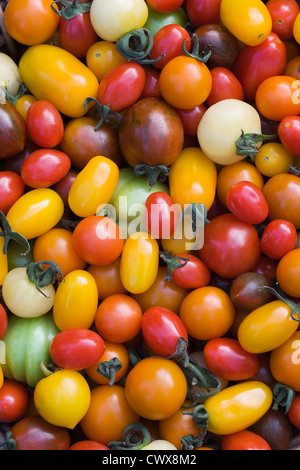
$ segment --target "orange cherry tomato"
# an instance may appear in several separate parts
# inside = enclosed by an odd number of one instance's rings
[[[299,392],[300,388],[300,332],[296,331],[289,339],[277,348],[272,351],[270,357],[270,369],[273,376],[277,382],[290,386],[294,391]]]
[[[115,261],[107,265],[102,266],[90,265],[88,266],[87,270],[94,278],[97,284],[99,300],[103,300],[107,297],[114,294],[126,294],[127,292],[121,281],[120,272],[120,258],[117,258]]]
[[[277,266],[276,273],[276,278],[282,290],[289,296],[296,297],[296,298],[300,297],[299,287],[300,279],[300,248],[297,248],[290,251],[281,258]]]

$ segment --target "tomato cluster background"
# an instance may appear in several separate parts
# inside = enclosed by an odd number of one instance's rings
[[[300,179],[300,6],[297,0],[127,0],[13,0],[1,2],[3,21],[0,61],[0,450],[49,450],[283,450],[299,448],[300,410]]]

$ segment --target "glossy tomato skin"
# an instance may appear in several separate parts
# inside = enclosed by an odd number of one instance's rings
[[[151,69],[149,68],[145,68],[145,83],[142,92],[140,96],[140,99],[150,97],[159,98],[160,100],[161,96],[159,88],[159,80],[160,70],[155,68]]]
[[[25,159],[21,167],[21,177],[26,185],[36,189],[39,188],[46,188],[55,184],[63,178],[69,171],[71,167],[71,161],[68,155],[58,150],[44,148],[46,149],[40,149],[33,152]]]
[[[114,294],[126,294],[127,292],[121,281],[120,272],[120,258],[118,258],[113,262],[104,266],[89,265],[87,268],[88,272],[90,272],[94,278],[97,284],[99,300],[103,300],[107,297]]]
[[[233,281],[230,288],[230,297],[236,308],[246,312],[250,312],[259,307],[272,300],[272,294],[268,290],[263,288],[265,286],[273,287],[269,278],[262,274],[255,272],[248,272],[240,275],[236,278]]]
[[[208,369],[215,375],[224,379],[233,381],[251,379],[258,371],[260,366],[258,357],[256,355],[249,353],[242,348],[237,339],[229,338],[213,338],[207,342],[204,348],[204,358]]]
[[[222,450],[271,450],[271,448],[265,439],[253,432],[248,430],[244,430],[236,433],[230,434],[221,438],[221,444]]]
[[[76,370],[84,369],[90,366],[95,362],[103,355],[105,348],[105,344],[100,335],[93,331],[86,328],[69,328],[62,331],[55,336],[51,342],[50,347],[50,354],[53,361],[58,367]]]
[[[161,70],[168,61],[177,56],[183,54],[182,49],[182,45],[184,41],[187,52],[191,47],[190,37],[187,30],[181,26],[176,24],[171,24],[163,27],[154,35],[153,40],[153,46],[150,52],[150,59],[156,59],[164,55],[160,60],[154,62],[155,67]]]
[[[211,277],[211,273],[207,266],[197,257],[191,254],[179,253],[177,256],[180,258],[184,258],[189,261],[185,264],[185,260],[179,260],[178,262],[183,265],[177,269],[173,270],[172,277],[172,281],[179,286],[188,289],[196,289],[208,285],[210,281]]]
[[[68,430],[51,424],[39,416],[26,416],[14,424],[11,429],[12,437],[16,442],[16,450],[66,450],[69,448],[71,440]]]
[[[280,122],[278,128],[278,135],[281,142],[287,151],[291,153],[294,158],[300,158],[299,143],[300,120],[299,116],[285,116]]]
[[[89,440],[85,440],[83,441],[78,441],[71,445],[68,450],[110,450],[109,447],[105,446],[105,445],[100,443],[96,441]]]
[[[171,12],[175,10],[181,6],[183,2],[183,0],[147,0],[147,2],[151,8],[158,12],[165,13]]]
[[[153,237],[158,239],[167,238],[173,235],[178,225],[180,215],[179,210],[176,210],[173,200],[169,195],[161,191],[159,192],[154,192],[148,196],[145,205],[145,225],[148,231]]]
[[[296,394],[296,395],[292,402],[288,412],[288,417],[291,423],[298,429],[300,429],[300,395],[298,394]]]
[[[7,330],[7,326],[8,320],[6,311],[4,307],[0,303],[0,339],[2,339],[4,337]]]
[[[300,274],[299,266],[300,252],[300,248],[295,248],[284,255],[279,261],[276,270],[276,277],[279,284],[286,294],[293,297],[298,298],[299,294],[298,286]]]
[[[64,18],[60,18],[59,29],[59,37],[61,45],[64,49],[71,53],[78,58],[82,58],[86,57],[87,52],[90,47],[98,40],[98,36],[92,26],[89,12],[85,12],[83,13],[79,13],[73,18],[66,20]],[[80,41],[77,40],[80,36]]]
[[[23,150],[25,146],[26,140],[26,126],[25,121],[23,117],[17,109],[10,103],[7,100],[6,103],[0,105],[0,113],[1,135],[0,141],[1,145],[0,156],[0,160],[15,156]]]
[[[204,104],[201,105],[196,107],[189,110],[185,110],[176,108],[176,110],[179,115],[183,125],[184,130],[184,134],[187,136],[197,136],[197,131],[199,123],[204,114],[208,107]]]
[[[262,192],[256,185],[250,182],[244,182],[242,181],[237,183],[228,190],[226,197],[226,204],[230,211],[239,219],[250,224],[260,224],[267,218],[269,211],[268,205]]]
[[[25,184],[20,175],[12,171],[1,171],[0,176],[0,209],[5,215],[10,208],[24,193],[25,188]]]
[[[296,393],[300,391],[299,371],[300,363],[299,349],[300,341],[299,343],[300,336],[299,331],[295,331],[289,338],[278,347],[273,349],[270,356],[270,369],[272,374],[277,382],[282,383],[292,388]]]
[[[44,100],[36,100],[28,109],[26,117],[26,128],[29,136],[38,146],[45,148],[53,148],[59,144],[64,134],[64,123],[61,115],[51,102]]]
[[[260,242],[258,235],[254,226],[238,219],[232,214],[224,214],[214,218],[210,223],[204,227],[204,244],[199,252],[200,258],[211,270],[223,277],[232,279],[245,272],[250,271],[252,267],[256,264],[261,254]],[[241,235],[237,238],[238,233]]]
[[[19,381],[8,379],[4,379],[3,385],[0,389],[0,416],[1,422],[6,423],[11,423],[17,421],[23,417],[26,411],[28,404],[28,392],[25,385]]]
[[[187,0],[186,6],[187,12],[189,19],[194,26],[199,26],[203,24],[214,23],[218,23],[220,20],[220,8],[221,0],[212,0],[214,1],[206,0],[199,0],[201,1],[193,0]]]
[[[297,232],[294,226],[291,222],[284,220],[280,219],[276,219],[269,223],[265,228],[263,233],[261,237],[261,248],[263,253],[269,257],[273,259],[280,259],[287,253],[295,248],[297,241]]]
[[[293,28],[294,22],[300,10],[298,3],[294,0],[286,0],[283,2],[276,0],[269,0],[266,2],[266,6],[271,16],[272,20],[272,31],[278,35],[282,40],[287,39],[293,38]]]
[[[129,353],[127,348],[124,344],[120,343],[115,343],[105,340],[105,350],[101,358],[92,365],[85,370],[89,378],[92,379],[95,384],[108,385],[110,382],[111,378],[104,375],[98,372],[98,366],[104,362],[118,359],[121,363],[121,367],[117,370],[114,371],[114,378],[113,382],[117,383],[126,375],[128,371],[130,366],[130,362]]]
[[[212,86],[211,91],[206,101],[207,105],[210,106],[219,101],[223,99],[229,99],[231,98],[243,100],[244,98],[244,92],[243,88],[241,84],[234,74],[229,70],[224,67],[216,67],[212,69],[211,68]]]
[[[264,42],[256,46],[246,46],[240,50],[233,67],[233,72],[242,85],[246,99],[253,100],[257,89],[260,83],[267,78],[276,75],[282,75],[285,69],[287,61],[287,56],[286,47],[284,43],[275,32],[271,32]]]
[[[144,339],[148,345],[156,354],[167,357],[175,352],[179,338],[183,338],[188,342],[188,333],[182,321],[175,313],[168,309],[161,307],[152,307],[143,313],[141,328]]]
[[[139,100],[128,109],[122,120],[118,131],[120,148],[123,155],[128,164],[133,167],[140,163],[144,163],[154,167],[159,164],[168,166],[176,160],[182,148],[184,136],[183,127],[179,117],[174,109],[159,99],[150,97]]]

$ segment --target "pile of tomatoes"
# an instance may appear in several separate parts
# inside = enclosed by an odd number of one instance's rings
[[[15,48],[0,53],[0,448],[23,450],[283,450],[299,446],[300,412],[300,145],[300,6],[296,0],[67,0],[9,0],[4,8],[4,25]]]

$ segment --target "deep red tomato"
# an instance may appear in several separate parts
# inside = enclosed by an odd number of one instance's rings
[[[181,209],[175,204],[170,196],[162,191],[154,192],[149,195],[145,203],[145,225],[148,231],[154,238],[161,239],[167,239],[171,237],[178,225]]]
[[[154,66],[159,69],[163,68],[165,64],[175,57],[183,54],[182,47],[183,42],[185,42],[185,46],[187,51],[189,51],[191,47],[191,42],[189,34],[187,30],[181,26],[177,24],[169,24],[159,29],[157,33],[153,36],[153,44],[152,48],[150,52],[150,58],[155,59],[160,57],[164,55],[158,62],[154,62]]]
[[[258,261],[261,254],[260,241],[256,230],[253,225],[240,220],[232,214],[224,214],[214,218],[204,229],[204,243],[203,247],[199,252],[200,257],[205,264],[214,272],[222,277],[232,279],[243,273],[251,270]]]
[[[65,208],[69,208],[68,203],[68,197],[71,186],[79,172],[79,170],[71,169],[70,170],[62,179],[61,179],[56,183],[54,184],[53,189],[59,194],[63,201],[64,202]]]
[[[186,0],[186,8],[189,19],[192,24],[197,27],[205,24],[214,23],[219,23],[220,19],[220,8],[221,0]]]
[[[64,123],[61,115],[54,105],[48,101],[44,100],[36,100],[28,109],[26,120],[26,126],[28,134],[33,141],[34,142],[41,147],[46,148],[52,148],[58,145],[62,139],[64,134]]]
[[[5,215],[10,208],[24,193],[25,188],[25,184],[20,175],[12,171],[0,171],[0,209]]]
[[[159,86],[159,80],[160,70],[153,68],[147,68],[147,67],[143,70],[145,70],[145,83],[142,91],[140,97],[140,99],[148,97],[160,98],[161,96]]]
[[[198,258],[191,254],[181,253],[175,256],[179,258],[185,258],[189,261],[184,265],[185,261],[178,260],[178,263],[183,265],[178,268],[173,270],[172,277],[172,281],[177,285],[184,288],[189,289],[194,289],[208,285],[211,277],[210,271],[206,265]]]
[[[30,154],[23,162],[21,168],[21,176],[25,184],[33,188],[44,188],[52,186],[66,176],[71,167],[71,161],[68,155],[58,150],[52,149],[38,149]]]
[[[40,416],[29,416],[21,419],[14,424],[11,429],[12,437],[16,442],[16,450],[68,450],[71,441],[69,433],[67,429],[62,427],[53,425],[45,420]]]
[[[261,237],[261,249],[264,254],[270,258],[275,259],[280,259],[287,253],[295,248],[297,241],[297,233],[296,229],[292,223],[286,220],[280,219],[275,219],[268,224],[265,228]]]
[[[98,36],[92,26],[89,12],[85,12],[83,13],[78,13],[74,18],[68,19],[60,18],[59,31],[59,37],[61,46],[66,50],[71,53],[78,58],[85,58],[88,50],[97,40]]]
[[[23,417],[26,411],[28,404],[29,398],[27,389],[23,383],[13,380],[8,379],[4,379],[3,385],[0,389],[0,422],[7,423],[11,423],[17,421]]]
[[[207,105],[210,106],[219,101],[226,99],[235,99],[244,100],[244,93],[243,88],[241,84],[234,74],[228,69],[224,67],[216,67],[212,69],[211,68],[212,86],[211,91],[206,101]]]
[[[7,326],[8,320],[6,311],[4,307],[0,303],[0,341],[5,335],[7,330]]]
[[[248,352],[244,350],[237,339],[223,337],[210,339],[204,347],[204,357],[207,368],[215,375],[223,379],[236,381],[239,380],[246,380],[251,378],[258,372],[260,365],[257,355]]]
[[[127,62],[115,67],[104,75],[98,87],[97,98],[100,104],[109,106],[112,112],[113,111],[119,112],[132,105],[138,100],[144,87],[145,81],[145,70],[140,64]]]
[[[111,219],[101,216],[88,216],[80,221],[74,230],[73,235],[73,242],[75,249],[82,258],[89,264],[102,266],[114,262],[121,254],[124,243],[124,238],[117,224]]]
[[[241,181],[230,187],[226,196],[226,203],[228,208],[236,217],[245,222],[252,224],[260,224],[267,218],[269,210],[266,200],[261,190],[253,183],[246,181]]]
[[[288,414],[288,418],[293,425],[298,429],[300,429],[300,394],[297,394],[293,400],[289,409]]]
[[[105,345],[104,341],[99,334],[91,330],[83,328],[68,328],[55,335],[50,345],[50,354],[53,361],[58,367],[74,370],[81,370],[91,366],[100,359],[103,354],[105,349]]]
[[[222,437],[221,444],[222,450],[271,450],[271,448],[265,439],[259,435],[249,430],[244,430],[236,433],[230,434]]]
[[[147,0],[148,5],[154,10],[159,12],[162,13],[166,13],[171,12],[177,9],[181,6],[184,1],[185,0]]]
[[[296,18],[300,10],[299,6],[296,0],[269,0],[266,2],[266,6],[270,14],[272,21],[272,31],[278,35],[282,39],[293,39],[293,25]]]
[[[250,271],[253,272],[260,274],[273,281],[276,277],[276,270],[278,262],[279,261],[270,258],[264,255],[261,255],[258,261],[255,265]]]
[[[105,445],[100,443],[96,441],[88,440],[82,440],[84,441],[80,441],[76,442],[70,446],[68,450],[110,450],[109,447],[105,446]]]
[[[278,129],[278,135],[281,141],[281,142],[288,152],[292,154],[296,158],[300,158],[300,117],[295,115],[296,116],[288,116],[282,119],[279,124]]]
[[[163,307],[156,306],[150,308],[144,312],[142,319],[142,334],[145,341],[152,351],[161,356],[167,357],[175,352],[178,341],[180,337],[188,341],[188,334],[185,326],[181,319],[175,313],[168,309]]]
[[[260,83],[271,76],[283,74],[287,61],[287,56],[286,47],[283,41],[281,41],[277,34],[273,32],[271,32],[267,39],[257,46],[246,46],[241,49],[235,62],[233,68],[233,72],[241,84],[244,90],[245,98],[249,100],[253,100],[257,89]]]
[[[203,104],[194,108],[186,110],[175,108],[182,122],[183,127],[185,136],[197,136],[197,132],[198,126],[207,108],[206,104]]]

